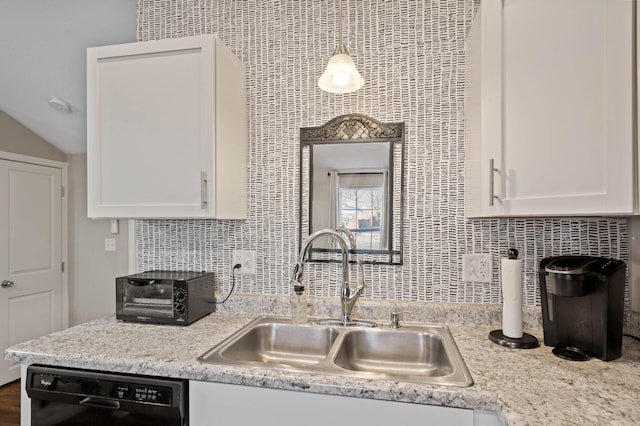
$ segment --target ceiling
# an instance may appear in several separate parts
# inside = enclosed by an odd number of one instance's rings
[[[136,39],[136,0],[0,0],[0,109],[29,129],[65,153],[69,154],[86,152],[86,47],[132,42]],[[67,113],[56,110],[48,104],[51,97],[60,98],[71,106],[71,111]]]

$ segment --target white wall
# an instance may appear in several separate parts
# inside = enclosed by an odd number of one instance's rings
[[[87,199],[86,154],[72,154],[67,156],[69,164],[69,179],[70,183],[69,196],[69,271],[70,317],[69,324],[74,325],[104,316],[115,312],[115,277],[128,274],[128,222],[123,220],[119,221],[120,232],[116,235],[110,232],[111,220],[95,220],[87,218]],[[116,252],[106,252],[104,249],[104,238],[116,238]]]
[[[58,161],[66,162],[66,155],[61,151],[21,124],[3,111],[0,109],[0,151],[9,152],[33,157],[42,158]]]

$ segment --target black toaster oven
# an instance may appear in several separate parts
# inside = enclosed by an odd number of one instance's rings
[[[214,311],[215,311],[215,277],[214,273],[186,271],[147,271],[140,273],[116,278],[116,318],[125,321],[180,325],[188,325]]]

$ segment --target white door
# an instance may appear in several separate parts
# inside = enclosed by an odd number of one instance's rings
[[[0,280],[3,284],[0,288],[0,353],[10,346],[60,330],[62,325],[62,218],[61,169],[0,159]],[[0,356],[0,385],[16,379],[20,376],[20,365],[5,361]]]

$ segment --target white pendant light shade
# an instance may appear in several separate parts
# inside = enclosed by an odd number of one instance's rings
[[[344,46],[342,38],[342,0],[339,0],[338,17],[339,43],[333,55],[329,60],[326,69],[319,79],[318,84],[319,88],[330,93],[348,93],[353,92],[364,86],[364,79],[358,71],[353,60]]]
[[[353,60],[347,52],[338,52],[331,57],[324,72],[318,80],[318,86],[323,90],[332,93],[347,93],[355,91],[361,88],[364,84],[364,79],[358,71]]]

